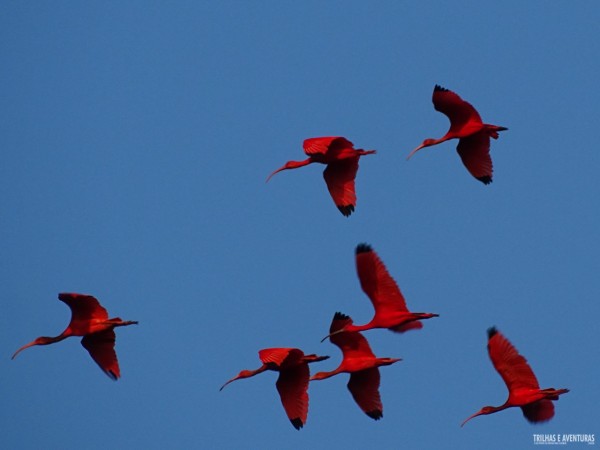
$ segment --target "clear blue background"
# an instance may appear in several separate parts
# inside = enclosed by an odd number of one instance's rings
[[[600,313],[598,95],[600,5],[597,1],[551,2],[517,0],[504,2],[324,2],[320,1],[120,2],[3,2],[0,6],[0,272],[2,281],[0,447],[8,449],[321,448],[531,448],[533,433],[599,433],[600,377],[597,318]],[[332,370],[342,355],[330,342],[320,343],[337,309],[365,324],[372,316],[372,306],[361,290],[355,273],[354,248],[360,242],[370,243],[384,260],[414,311],[440,313],[420,330],[398,335],[376,329],[365,334],[377,355],[404,358],[399,364],[381,369],[384,418],[376,423],[361,413],[346,389],[347,375],[310,384],[310,418],[300,433],[292,428],[278,400],[273,372],[217,389],[241,369],[259,367],[258,349],[289,346],[332,357],[311,370]],[[554,420],[534,427],[516,409],[478,418],[461,429],[461,420],[485,405],[502,405],[508,392],[487,357],[485,330],[495,324],[529,360],[542,386],[572,389],[557,402]],[[406,155],[426,137],[441,137],[449,121],[431,107],[431,93],[436,82],[455,91],[477,108],[486,122],[509,127],[492,146],[495,181],[487,187],[468,175],[451,142],[423,150],[407,163]],[[10,361],[13,351],[40,335],[59,335],[70,319],[69,309],[55,298],[63,290],[95,294],[111,314],[141,324],[116,330],[122,378],[114,384],[100,371],[74,337],[53,346],[32,348]],[[346,220],[335,208],[324,185],[321,165],[280,173],[265,185],[266,176],[289,159],[304,159],[301,144],[305,137],[343,135],[360,147],[379,151],[362,159],[357,179],[357,212]]]

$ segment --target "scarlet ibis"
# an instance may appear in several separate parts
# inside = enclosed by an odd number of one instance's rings
[[[284,408],[289,419],[293,426],[298,430],[306,423],[307,418],[309,397],[308,398],[309,370],[308,363],[320,361],[330,358],[329,356],[305,355],[302,350],[295,348],[267,348],[259,351],[259,357],[263,364],[257,370],[243,370],[236,376],[225,383],[220,389],[221,390],[228,384],[238,379],[251,377],[267,370],[278,371],[279,375],[276,385]]]
[[[509,391],[508,400],[502,405],[497,407],[491,406],[486,406],[466,419],[461,425],[462,426],[471,419],[477,416],[491,414],[512,407],[520,407],[526,419],[530,422],[535,423],[549,421],[554,415],[554,406],[551,400],[558,400],[560,395],[567,393],[570,389],[540,389],[537,379],[526,360],[516,349],[494,326],[487,330],[488,338],[487,348],[492,363],[504,381]]]
[[[320,163],[328,165],[323,173],[324,178],[331,196],[334,202],[342,214],[347,217],[351,215],[355,208],[356,203],[355,180],[359,165],[359,160],[362,155],[375,154],[375,150],[354,149],[353,143],[343,137],[319,137],[306,139],[303,144],[304,151],[309,157],[302,161],[288,161],[285,165],[271,173],[267,179],[267,183],[273,175],[283,170],[293,169],[315,163]]]
[[[379,392],[380,379],[379,366],[390,365],[402,360],[398,358],[379,358],[375,356],[364,336],[358,332],[347,332],[335,333],[352,323],[351,317],[336,311],[330,327],[331,342],[340,348],[343,354],[343,360],[335,370],[328,372],[320,372],[311,377],[311,381],[325,379],[344,372],[351,375],[347,386],[357,404],[367,415],[375,420],[383,418],[383,408]]]
[[[363,325],[354,325],[350,319],[346,325],[334,332],[336,333],[348,331],[363,331],[375,328],[386,328],[395,332],[402,333],[409,330],[422,328],[421,320],[440,316],[433,313],[414,313],[409,311],[404,298],[396,282],[390,275],[385,265],[371,246],[363,243],[356,246],[356,264],[358,276],[363,290],[371,301],[375,309],[375,314],[371,321]],[[332,335],[328,335],[323,341]]]
[[[496,139],[500,136],[498,132],[507,130],[507,128],[483,123],[479,114],[471,104],[465,101],[455,93],[438,85],[435,85],[432,99],[435,109],[448,117],[451,123],[448,132],[442,137],[438,139],[426,139],[408,155],[407,160],[420,149],[438,144],[454,138],[459,139],[457,151],[468,171],[477,179],[487,185],[492,182],[492,175],[493,169],[490,154],[490,137]]]
[[[74,293],[60,293],[57,297],[70,308],[72,313],[71,320],[66,329],[59,335],[55,337],[39,337],[18,349],[11,358],[14,359],[18,353],[27,348],[37,345],[46,345],[61,341],[72,336],[83,336],[81,343],[101,369],[112,379],[116,381],[120,376],[120,371],[116,353],[114,348],[116,336],[114,331],[115,327],[137,324],[137,321],[123,321],[120,317],[109,319],[106,309],[102,307],[96,298],[90,295]]]

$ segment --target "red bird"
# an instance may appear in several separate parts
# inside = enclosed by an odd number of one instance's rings
[[[359,244],[356,248],[356,264],[358,276],[363,290],[371,301],[375,309],[375,314],[371,321],[364,325],[354,325],[350,319],[346,325],[334,333],[363,331],[375,328],[386,328],[392,331],[400,333],[413,329],[420,329],[423,325],[418,321],[440,316],[438,314],[428,313],[411,313],[407,308],[405,300],[397,284],[387,271],[386,267],[375,251],[368,244]],[[328,335],[323,341],[332,335]]]
[[[488,329],[488,352],[492,363],[508,387],[509,393],[507,401],[502,405],[497,407],[491,406],[486,406],[476,413],[467,418],[461,425],[462,426],[471,419],[477,416],[491,414],[512,407],[520,407],[526,419],[533,423],[549,421],[554,415],[554,406],[551,400],[558,400],[560,395],[567,393],[569,389],[540,389],[535,375],[526,360],[515,348],[494,326]]]
[[[36,345],[46,345],[61,341],[71,336],[83,336],[81,343],[101,369],[112,379],[116,381],[120,376],[120,370],[116,354],[114,349],[116,336],[114,331],[115,327],[137,324],[137,321],[124,321],[119,318],[109,319],[107,312],[93,296],[75,293],[59,293],[58,298],[69,306],[72,314],[71,321],[65,330],[59,335],[55,337],[40,337],[18,349],[11,358],[14,359],[18,353],[27,348]]]
[[[359,407],[370,417],[377,420],[383,417],[383,408],[379,392],[380,379],[379,366],[390,365],[402,360],[398,358],[377,358],[372,351],[365,337],[358,332],[350,332],[336,333],[352,322],[350,317],[337,311],[330,326],[331,342],[340,348],[343,353],[343,359],[341,363],[335,370],[328,372],[320,372],[311,377],[310,380],[322,380],[344,372],[351,375],[347,386]]]
[[[235,377],[225,383],[220,389],[221,390],[228,384],[238,379],[251,377],[267,370],[279,371],[279,375],[276,385],[285,411],[293,426],[298,430],[306,423],[307,418],[309,397],[308,398],[309,370],[308,363],[320,361],[330,358],[327,356],[318,356],[314,354],[306,355],[300,350],[296,348],[270,348],[259,351],[259,357],[263,364],[257,370],[243,370]]]
[[[359,160],[362,155],[375,154],[375,150],[354,149],[353,143],[343,137],[318,137],[305,140],[303,144],[304,151],[309,157],[302,161],[289,161],[282,167],[276,170],[267,178],[267,183],[273,175],[283,170],[293,169],[315,163],[321,163],[327,165],[323,175],[329,191],[334,202],[342,214],[347,217],[354,211],[356,203],[355,180],[359,165]]]
[[[489,153],[490,147],[490,137],[496,139],[500,136],[497,132],[507,130],[507,128],[483,123],[481,117],[472,105],[462,99],[455,93],[438,85],[435,85],[432,98],[435,109],[448,117],[451,123],[448,132],[440,139],[427,139],[409,154],[408,159],[420,149],[438,144],[450,139],[459,138],[457,149],[458,153],[467,169],[475,178],[487,185],[492,182],[492,161]]]

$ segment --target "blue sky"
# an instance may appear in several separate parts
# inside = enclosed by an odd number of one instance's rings
[[[0,4],[0,186],[3,304],[0,331],[2,361],[1,448],[34,449],[289,448],[530,448],[533,433],[597,433],[600,396],[597,321],[600,312],[598,182],[599,153],[597,148],[600,5],[596,2],[429,2],[64,2],[7,2]],[[441,314],[421,329],[400,336],[381,329],[365,333],[376,355],[403,358],[403,362],[381,369],[384,418],[376,423],[359,411],[346,388],[347,374],[311,384],[308,423],[299,433],[288,423],[274,386],[276,375],[270,372],[217,389],[241,369],[258,367],[259,348],[296,347],[332,358],[311,366],[312,372],[336,368],[342,354],[331,343],[319,343],[338,309],[365,324],[373,310],[356,277],[353,248],[362,241],[373,245],[399,284],[412,310]],[[461,429],[460,422],[484,405],[502,405],[508,392],[487,357],[485,330],[495,324],[531,363],[542,387],[571,388],[557,403],[555,419],[534,427],[515,409],[475,419]],[[432,108],[431,95],[435,83],[453,90],[476,107],[486,122],[509,127],[492,146],[494,182],[487,187],[470,177],[450,142],[423,150],[407,162],[406,155],[426,137],[441,137],[448,129],[448,120]],[[122,378],[114,384],[94,364],[76,338],[28,350],[11,362],[15,349],[41,335],[58,335],[69,321],[69,309],[55,298],[61,291],[91,293],[114,315],[140,324],[116,330]],[[358,205],[351,218],[344,218],[333,205],[322,178],[322,165],[282,172],[265,185],[266,176],[289,159],[304,159],[301,144],[306,137],[340,135],[378,154],[362,158],[357,179]]]

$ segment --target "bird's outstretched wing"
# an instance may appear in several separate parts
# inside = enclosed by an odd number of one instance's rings
[[[494,366],[504,381],[507,386],[509,393],[518,389],[539,389],[539,384],[532,370],[524,357],[518,353],[516,349],[494,326],[488,330],[488,343],[487,347],[490,358]]]
[[[490,154],[490,137],[484,129],[482,131],[460,139],[457,147],[457,151],[463,163],[472,176],[487,185],[492,182],[493,169],[492,160]]]
[[[382,411],[382,404],[379,391],[380,379],[380,375],[378,367],[368,369],[354,372],[350,375],[350,379],[347,386],[358,406],[371,418],[378,420],[383,416]]]
[[[432,99],[435,110],[441,112],[447,116],[451,123],[449,132],[453,132],[461,130],[468,122],[482,123],[480,115],[471,104],[465,101],[455,93],[436,84],[433,92]]]
[[[357,156],[328,164],[323,173],[324,178],[331,196],[335,204],[343,215],[347,217],[354,211],[356,204],[355,179],[359,165],[359,157]]]
[[[81,341],[82,346],[86,349],[97,364],[110,378],[116,381],[120,376],[120,371],[116,353],[114,348],[115,346],[116,335],[113,329],[103,331],[86,335]]]
[[[383,313],[387,311],[399,311],[408,312],[405,300],[397,284],[388,272],[386,267],[372,247],[366,244],[359,244],[356,248],[356,266],[358,275],[362,289],[372,302],[377,314]]]
[[[309,397],[308,399],[309,372],[308,363],[302,362],[292,367],[280,371],[276,386],[286,413],[292,424],[297,429],[302,428],[307,419]]]

